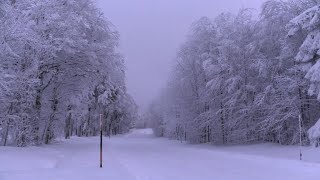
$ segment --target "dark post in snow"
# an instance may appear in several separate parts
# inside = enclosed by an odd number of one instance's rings
[[[300,160],[302,160],[302,149],[301,151],[302,145],[302,126],[301,122],[302,124],[301,119],[301,115],[299,115],[299,128],[300,134],[299,132],[300,136]]]
[[[100,168],[102,168],[102,114],[100,114]]]

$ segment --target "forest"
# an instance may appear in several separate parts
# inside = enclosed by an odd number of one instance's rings
[[[234,144],[247,144],[263,142],[272,142],[284,145],[298,144],[301,138],[303,145],[318,144],[320,139],[320,102],[320,64],[318,60],[320,55],[320,6],[318,0],[290,0],[286,1],[270,0],[263,3],[259,10],[244,8],[235,13],[226,12],[212,18],[202,17],[191,25],[185,41],[178,50],[166,85],[148,108],[145,117],[157,136],[193,143]],[[126,89],[126,70],[124,56],[118,50],[120,35],[113,24],[106,19],[93,0],[41,0],[2,0],[0,5],[0,145],[22,146],[48,144],[61,137],[68,139],[72,136],[97,136],[99,131],[99,114],[103,115],[103,129],[106,136],[127,133],[140,119],[137,105]]]
[[[72,136],[94,136],[98,134],[99,128],[99,115],[103,114],[103,128],[106,135],[118,134],[128,132],[137,116],[137,106],[132,98],[127,92],[125,81],[125,67],[123,55],[118,52],[119,34],[114,27],[104,16],[92,0],[0,0],[0,7],[0,135],[0,146],[12,145],[17,146],[48,144],[61,137],[68,139]]]
[[[145,116],[156,135],[193,143],[210,143],[219,145],[228,144],[248,144],[264,142],[272,142],[284,145],[298,144],[301,138],[303,145],[313,144],[318,145],[320,134],[320,123],[315,124],[320,117],[320,60],[320,5],[318,0],[290,0],[286,1],[270,0],[263,3],[259,11],[252,9],[242,9],[237,13],[222,13],[214,18],[202,17],[191,25],[188,35],[178,51],[168,80],[160,95],[151,104]]]
[[[118,0],[0,0],[0,180],[183,180],[319,180],[320,170],[320,0]]]

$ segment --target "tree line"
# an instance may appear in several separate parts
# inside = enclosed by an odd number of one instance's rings
[[[304,144],[308,144],[315,139],[308,138],[308,129],[314,125],[320,116],[320,61],[318,61],[320,53],[320,2],[316,0],[290,0],[286,1],[274,0],[267,0],[262,6],[258,16],[255,15],[256,11],[251,9],[241,9],[237,14],[227,13],[222,13],[214,18],[203,17],[191,25],[187,39],[178,51],[175,62],[168,83],[157,99],[151,104],[147,113],[148,120],[156,135],[197,143],[230,144],[241,144],[261,142],[273,142],[281,144],[295,144],[299,142],[299,114],[302,121],[302,139]]]
[[[84,136],[96,136],[99,130],[99,114],[103,114],[103,127],[107,135],[127,132],[137,117],[137,107],[134,101],[127,92],[125,84],[125,69],[123,56],[117,51],[119,35],[115,28],[104,16],[92,0],[79,0],[75,1],[63,0],[1,0],[0,5],[0,145],[13,145],[20,146],[46,144],[50,143],[57,137],[64,136],[67,140],[71,135]]]

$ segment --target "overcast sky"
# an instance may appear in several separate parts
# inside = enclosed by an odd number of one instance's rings
[[[126,60],[127,74],[127,84],[129,93],[132,95],[141,109],[145,109],[148,105],[158,94],[160,90],[164,87],[167,80],[172,62],[175,57],[177,50],[184,40],[191,23],[203,16],[214,17],[218,14],[225,11],[236,12],[242,7],[259,9],[264,0],[97,0],[99,6],[103,11],[108,19],[115,25],[121,36],[121,41],[120,50],[124,55]]]

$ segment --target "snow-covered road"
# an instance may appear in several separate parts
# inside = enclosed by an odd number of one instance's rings
[[[155,138],[150,134],[150,130],[137,130],[127,135],[115,137],[110,139],[105,138],[104,143],[104,166],[101,170],[99,167],[99,142],[98,138],[76,138],[60,143],[54,145],[39,147],[18,148],[8,147],[0,147],[0,180],[114,180],[226,180],[304,180],[318,180],[320,177],[320,163],[303,162],[282,158],[276,158],[245,154],[232,151],[223,151],[203,146],[196,146],[185,144],[181,144],[176,141],[171,141],[161,138]]]

